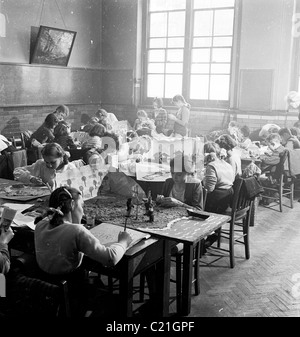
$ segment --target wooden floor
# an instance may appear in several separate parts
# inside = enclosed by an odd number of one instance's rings
[[[236,251],[236,256],[243,257],[237,259],[235,268],[231,269],[227,258],[222,258],[222,267],[204,267],[200,269],[201,276],[200,295],[192,297],[192,308],[189,317],[275,317],[300,316],[300,204],[295,198],[294,209],[285,206],[282,213],[259,206],[257,210],[257,214],[255,226],[250,228],[250,250],[251,256],[249,260],[245,260],[242,244]],[[284,203],[288,204],[287,198]]]
[[[192,307],[189,317],[286,317],[293,316],[300,317],[300,202],[297,201],[300,196],[294,200],[294,208],[284,207],[283,212],[265,208],[261,206],[257,207],[255,226],[250,228],[250,260],[244,260],[244,245],[236,245],[236,265],[232,270],[229,266],[229,258],[223,258],[217,262],[218,267],[200,267],[200,295],[192,297]],[[170,305],[170,314],[176,314],[176,304],[174,300]],[[175,285],[171,282],[171,298],[175,298]],[[175,270],[172,265],[171,275],[175,276]],[[150,316],[155,317],[155,312],[151,311]],[[97,310],[92,316],[97,316]],[[288,205],[288,198],[284,201]],[[139,298],[137,293],[134,298]],[[205,256],[204,260],[209,259]]]

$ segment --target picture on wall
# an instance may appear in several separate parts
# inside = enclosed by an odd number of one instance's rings
[[[33,52],[31,56],[30,63],[44,64],[64,66],[67,66],[71,53],[77,32],[73,31],[67,30],[44,26],[40,26],[35,45]]]

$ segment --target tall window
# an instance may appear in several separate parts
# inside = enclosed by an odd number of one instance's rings
[[[234,0],[148,0],[148,19],[146,51],[146,83],[145,94],[148,99],[156,96],[170,98],[177,94],[184,94],[188,100],[209,101],[229,101],[229,95],[233,37],[234,9]]]

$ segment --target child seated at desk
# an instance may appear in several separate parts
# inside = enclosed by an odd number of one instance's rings
[[[201,181],[192,177],[188,177],[188,175],[193,173],[193,167],[188,157],[180,155],[176,155],[175,157],[170,160],[170,167],[172,178],[168,178],[163,185],[162,192],[162,197],[157,200],[162,206],[169,207],[174,207],[182,205],[188,205],[199,209],[203,209],[203,193],[202,188]]]
[[[60,121],[54,130],[54,135],[55,137],[54,142],[58,143],[65,151],[69,151],[71,149],[76,149],[77,147],[71,135],[71,128],[69,124],[68,123],[64,121]]]
[[[76,168],[75,164],[68,161],[68,156],[59,144],[55,143],[49,143],[42,149],[42,153],[43,159],[37,160],[34,164],[27,166],[15,168],[13,173],[16,181],[17,180],[24,183],[31,183],[37,185],[42,185],[49,184],[51,188],[55,187],[55,182],[56,172],[62,172],[66,170]]]
[[[267,144],[270,151],[266,152],[265,153],[265,154],[260,156],[260,158],[262,162],[261,167],[262,167],[262,171],[266,171],[270,166],[274,166],[277,165],[280,161],[280,155],[284,152],[285,148],[284,147],[281,143],[282,140],[280,135],[277,133],[271,133],[266,139]]]
[[[46,217],[37,222],[34,234],[35,250],[37,263],[42,271],[49,276],[62,276],[69,281],[69,285],[70,297],[73,302],[71,307],[76,315],[80,315],[84,314],[88,294],[85,287],[85,281],[87,274],[85,268],[88,268],[84,261],[84,255],[96,262],[106,266],[114,266],[120,261],[132,240],[131,235],[127,232],[120,230],[117,240],[108,247],[103,245],[92,233],[81,224],[81,220],[83,216],[83,206],[84,202],[80,191],[74,188],[66,187],[60,187],[51,193],[49,201],[49,209]],[[88,262],[89,266],[93,262]]]
[[[291,150],[300,148],[300,142],[297,137],[292,135],[292,133],[290,129],[285,127],[286,128],[281,128],[278,132],[281,137],[282,141],[281,142],[283,146]]]

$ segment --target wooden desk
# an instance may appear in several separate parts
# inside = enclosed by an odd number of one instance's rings
[[[155,306],[156,313],[158,317],[167,317],[169,313],[170,273],[170,255],[169,241],[160,239],[150,238],[140,242],[127,251],[119,263],[115,267],[111,268],[104,267],[98,263],[93,262],[89,259],[85,259],[85,268],[103,275],[115,277],[119,279],[119,290],[121,302],[121,308],[122,316],[127,317],[132,317],[133,289],[133,281],[134,277],[154,266],[157,267],[152,269],[155,274],[155,281],[158,286],[157,291],[151,299]]]
[[[209,235],[214,231],[219,228],[230,220],[230,216],[222,215],[213,213],[203,212],[203,214],[209,215],[209,219],[205,220],[194,218],[185,218],[185,220],[174,222],[170,228],[159,230],[148,228],[143,228],[142,230],[159,238],[163,238],[168,241],[173,240],[184,245],[183,252],[183,271],[182,294],[182,304],[181,315],[185,316],[189,315],[191,308],[191,298],[193,263],[193,248],[200,240]],[[168,248],[170,249],[170,244]]]
[[[248,157],[250,158],[243,157],[245,158],[241,158],[241,167],[243,171],[251,162],[254,162],[260,169],[261,165],[261,160],[258,158],[254,158]]]

